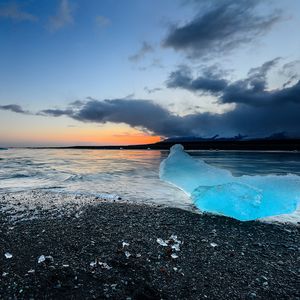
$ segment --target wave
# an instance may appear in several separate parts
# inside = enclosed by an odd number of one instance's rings
[[[84,179],[84,176],[83,175],[75,174],[77,175],[72,175],[65,179],[64,182],[69,182],[80,181]]]
[[[3,178],[0,178],[4,180],[5,179],[12,179],[25,178],[29,178],[34,177],[33,175],[19,173],[7,175]]]

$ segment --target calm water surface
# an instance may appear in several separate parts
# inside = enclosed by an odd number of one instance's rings
[[[94,194],[103,193],[112,193],[120,195],[124,199],[128,199],[132,201],[155,203],[184,208],[192,205],[186,194],[158,179],[159,164],[168,155],[168,151],[144,150],[77,150],[8,149],[0,152],[0,193],[11,191],[20,191],[40,188],[58,191]],[[228,151],[191,151],[190,154],[196,159],[203,159],[208,163],[229,170],[237,177],[245,174],[251,175],[284,174],[291,173],[300,175],[300,154],[296,152],[250,152]]]

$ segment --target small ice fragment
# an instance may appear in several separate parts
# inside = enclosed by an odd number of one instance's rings
[[[53,257],[49,255],[50,256],[41,255],[38,259],[38,263],[47,262],[52,262],[54,261]]]
[[[166,246],[167,246],[169,245],[165,242],[167,241],[162,240],[161,238],[157,238],[157,240],[156,240],[158,244],[165,247]]]
[[[126,247],[124,246],[129,246],[129,243],[125,242],[122,242],[122,248]]]
[[[170,247],[176,251],[180,251],[180,244],[178,243],[174,244]]]
[[[174,253],[173,254],[172,252],[171,257],[174,259],[178,258],[178,255]]]
[[[63,268],[68,268],[70,266],[67,264],[63,264],[63,266],[62,264]]]
[[[3,272],[2,275],[2,277],[5,277],[9,274],[7,272]]]
[[[118,284],[111,284],[111,287],[114,291],[116,289],[117,285]]]
[[[107,263],[99,262],[99,265],[104,269],[110,270],[112,267],[110,267]]]
[[[38,258],[38,263],[41,263],[45,261],[45,257],[46,256],[42,255]]]
[[[26,273],[31,274],[35,273],[35,270],[33,269],[31,269]]]
[[[180,244],[183,243],[179,240],[178,239],[177,235],[172,234],[170,238],[170,241],[173,242],[174,242],[171,246],[172,249],[176,251],[180,251]]]
[[[175,267],[173,269],[176,273],[178,269],[179,268]]]
[[[139,253],[135,255],[137,256],[135,257],[140,258],[141,256],[141,254]]]
[[[125,251],[125,255],[127,259],[128,258],[132,255],[127,251]]]
[[[53,262],[54,260],[55,259],[51,256],[45,256],[46,261]]]
[[[7,252],[6,251],[5,256],[7,259],[11,259],[13,256],[11,253]]]
[[[212,246],[214,248],[218,246],[219,245],[213,242],[209,244],[211,245],[209,246]]]
[[[97,264],[97,262],[91,262],[90,265],[91,267],[95,267]]]
[[[95,267],[99,266],[103,269],[107,269],[108,270],[112,268],[113,267],[111,267],[106,263],[104,263],[97,260],[99,259],[95,259],[95,261],[91,262],[90,265],[91,267]]]
[[[175,241],[176,243],[177,239],[177,235],[172,234],[170,238],[171,239]]]

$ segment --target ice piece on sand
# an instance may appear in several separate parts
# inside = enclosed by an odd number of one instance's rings
[[[54,261],[53,257],[49,255],[49,256],[42,255],[38,258],[38,262],[39,264],[44,262],[49,263],[53,263]]]
[[[160,166],[160,170],[159,174],[161,179],[170,183],[178,187],[190,195],[198,186],[206,186],[217,185],[228,182],[231,175],[229,171],[221,169],[211,166],[200,160],[195,160],[188,154],[184,150],[183,146],[178,144],[171,147],[169,157],[163,161]]]
[[[197,207],[204,211],[217,213],[235,218],[244,221],[275,215],[292,213],[297,207],[297,201],[289,198],[289,192],[286,188],[286,195],[280,191],[273,191],[267,186],[262,190],[241,183],[233,182],[230,183],[208,187],[198,187],[192,194],[192,199]]]
[[[160,238],[156,238],[158,239],[156,240],[158,244],[165,247],[168,246],[168,243]]]
[[[90,265],[90,266],[94,268],[98,266],[102,268],[102,269],[106,269],[109,270],[113,268],[111,267],[106,263],[99,261],[96,257],[95,261],[91,262]]]
[[[290,175],[247,176],[235,177],[228,171],[210,165],[201,160],[196,160],[186,153],[181,145],[174,145],[170,150],[168,158],[163,161],[160,166],[160,178],[178,187],[190,195],[195,204],[200,210],[229,216],[243,221],[252,220],[264,217],[291,213],[296,210],[297,206],[300,202],[300,177],[295,175]]]
[[[10,259],[14,256],[10,253],[6,252],[5,255],[5,257],[8,259]]]
[[[46,256],[42,255],[38,258],[38,263],[41,263],[45,261],[45,257]]]
[[[129,243],[123,241],[122,244],[122,248],[123,248],[130,245],[129,244]]]

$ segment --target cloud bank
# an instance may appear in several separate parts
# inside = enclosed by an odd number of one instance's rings
[[[223,72],[209,68],[204,69],[200,76],[194,78],[191,71],[186,67],[171,73],[167,83],[168,87],[185,89],[197,93],[211,93],[219,103],[234,103],[234,108],[230,111],[220,114],[206,112],[202,113],[196,112],[185,115],[177,115],[163,106],[151,100],[122,98],[123,99],[111,99],[99,100],[88,97],[85,101],[78,100],[70,103],[68,107],[61,109],[46,109],[34,114],[51,117],[57,117],[66,116],[81,122],[102,123],[124,123],[129,125],[163,137],[184,136],[201,136],[205,137],[217,134],[221,136],[246,135],[257,137],[269,135],[275,132],[286,132],[291,134],[300,133],[300,80],[278,89],[270,90],[267,83],[267,74],[282,59],[276,58],[266,62],[259,67],[251,69],[245,79],[230,82],[222,77]],[[18,105],[0,105],[0,109],[26,114],[30,113]]]
[[[20,105],[14,104],[10,104],[8,105],[0,105],[0,110],[12,111],[12,112],[24,114],[30,114],[30,112],[23,109]]]
[[[249,43],[268,32],[281,18],[280,12],[274,11],[266,15],[259,15],[256,8],[263,1],[253,0],[249,1],[245,0],[233,1],[235,0],[222,0],[218,1],[206,1],[198,2],[198,6],[199,11],[194,18],[182,26],[178,25],[172,26],[163,42],[163,46],[172,48],[176,50],[185,52],[190,58],[209,57],[227,53],[245,44]]]
[[[268,90],[267,75],[272,68],[277,65],[281,58],[279,57],[266,62],[260,67],[250,69],[250,70],[246,79],[230,82],[216,74],[211,73],[193,78],[191,70],[187,67],[182,67],[171,73],[167,82],[167,86],[170,88],[179,88],[188,90],[193,92],[208,93],[213,95],[217,95],[217,99],[219,103],[228,103],[243,104],[249,106],[264,107],[268,107],[276,105],[285,105],[288,103],[300,104],[299,94],[300,96],[300,80],[291,86],[288,85],[292,83],[291,78],[284,84],[282,89]]]

